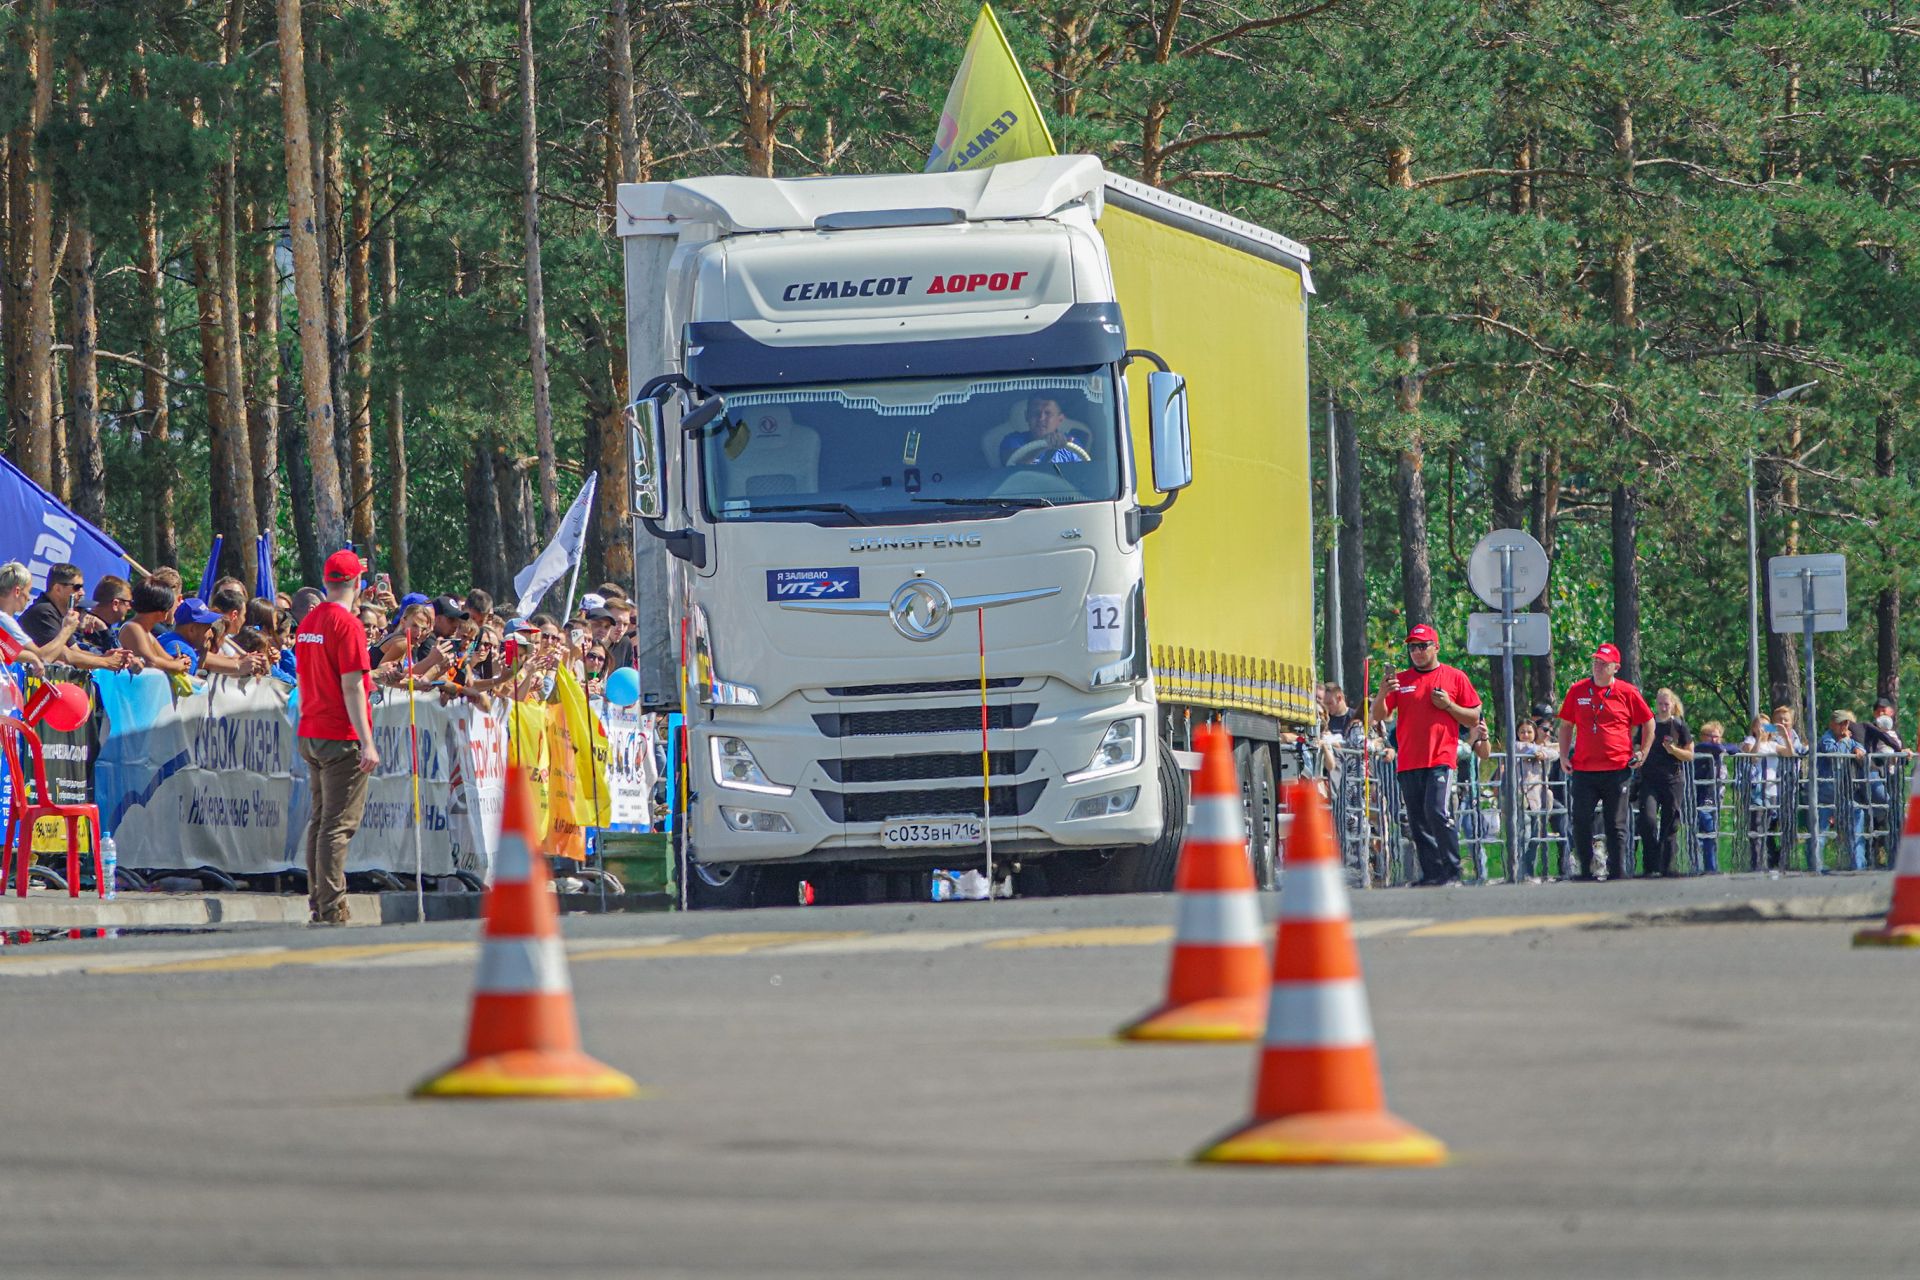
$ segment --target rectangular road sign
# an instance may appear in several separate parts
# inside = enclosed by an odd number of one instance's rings
[[[1777,633],[1797,634],[1804,630],[1805,586],[1811,583],[1813,630],[1817,632],[1845,631],[1849,627],[1845,556],[1838,554],[1778,556],[1769,559],[1767,570],[1770,629]]]
[[[1518,656],[1536,656],[1551,653],[1550,617],[1544,613],[1516,613],[1513,637],[1515,644],[1514,653]],[[1502,614],[1495,612],[1481,612],[1469,615],[1468,652],[1475,655],[1497,656],[1502,653]]]

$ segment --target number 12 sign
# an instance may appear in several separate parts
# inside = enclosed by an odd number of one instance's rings
[[[1086,613],[1086,630],[1088,651],[1093,653],[1122,652],[1124,648],[1125,632],[1124,598],[1119,595],[1092,595],[1087,598]]]

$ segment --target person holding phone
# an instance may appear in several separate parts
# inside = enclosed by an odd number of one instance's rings
[[[1452,801],[1462,730],[1470,730],[1481,718],[1481,698],[1464,672],[1439,661],[1437,631],[1424,622],[1410,629],[1407,639],[1410,666],[1391,677],[1372,701],[1371,716],[1380,721],[1390,711],[1398,713],[1396,767],[1411,835],[1422,871],[1418,886],[1433,887],[1458,881],[1461,867]]]

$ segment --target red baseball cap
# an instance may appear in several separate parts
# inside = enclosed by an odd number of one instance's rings
[[[1427,624],[1418,624],[1411,628],[1406,638],[1408,643],[1423,642],[1437,643],[1438,637],[1435,628]]]
[[[1623,659],[1617,646],[1610,642],[1600,645],[1592,655],[1594,659],[1616,664],[1620,664]]]
[[[365,566],[356,554],[351,550],[342,550],[334,553],[326,560],[323,569],[323,580],[332,583],[346,582],[358,580],[365,572]]]

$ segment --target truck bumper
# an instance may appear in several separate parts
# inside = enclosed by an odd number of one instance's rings
[[[718,709],[715,718],[692,727],[689,756],[693,766],[695,857],[713,864],[880,862],[922,867],[962,862],[985,846],[888,847],[881,834],[893,822],[980,817],[982,809],[980,698],[953,693],[909,699],[837,699],[797,696],[765,710]],[[1157,728],[1149,686],[1128,686],[1091,695],[1053,681],[1033,679],[989,692],[987,749],[992,762],[992,838],[995,855],[1041,856],[1066,849],[1148,844],[1161,828]],[[715,775],[714,741],[737,740],[751,751],[767,782],[789,794],[722,786]],[[1120,769],[1083,777],[1110,726],[1136,717],[1138,758]]]

